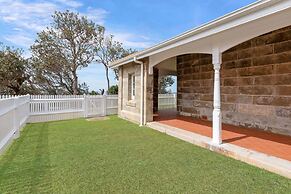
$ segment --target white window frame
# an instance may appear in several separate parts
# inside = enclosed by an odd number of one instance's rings
[[[130,81],[129,85],[130,89],[129,88],[130,93],[129,100],[135,100],[136,89],[135,85],[136,87],[136,83],[135,74],[133,73],[131,74],[129,74],[129,83]]]

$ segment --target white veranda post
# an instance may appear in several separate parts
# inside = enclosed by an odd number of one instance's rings
[[[214,70],[214,92],[213,107],[214,105],[213,114],[213,133],[212,140],[214,144],[221,144],[222,142],[222,122],[221,113],[220,86],[220,71],[222,59],[221,54],[222,53],[218,50],[220,49],[214,49],[212,53],[212,59]]]

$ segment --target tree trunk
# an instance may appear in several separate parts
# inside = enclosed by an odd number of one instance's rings
[[[109,71],[107,66],[105,65],[106,76],[107,82],[107,92],[109,92],[110,84],[109,75]]]
[[[78,77],[76,71],[71,72],[73,73],[73,94],[75,95],[79,94],[78,87]]]
[[[16,95],[20,95],[20,88],[16,86],[6,86],[9,88],[13,90],[15,96]]]

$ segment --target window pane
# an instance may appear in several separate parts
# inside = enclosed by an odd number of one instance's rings
[[[135,96],[135,75],[133,74],[129,74],[128,77],[128,100],[133,100]]]
[[[131,100],[132,96],[132,76],[130,73],[128,76],[128,100]]]
[[[135,75],[133,75],[132,78],[132,95],[135,96]]]

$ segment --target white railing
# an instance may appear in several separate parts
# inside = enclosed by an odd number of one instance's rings
[[[62,98],[48,99],[32,98],[30,101],[30,115],[29,122],[33,123],[40,122],[52,121],[57,120],[61,120],[79,118],[83,116],[84,114],[84,98]]]
[[[29,95],[25,96],[19,96],[15,97],[1,96],[0,103],[0,153],[4,150],[6,146],[13,138],[17,138],[19,136],[19,132],[22,127],[26,124],[27,120],[29,117],[29,104],[30,100]]]
[[[177,99],[176,94],[159,94],[158,99],[158,109],[160,110],[167,109],[176,108],[177,104]]]
[[[83,108],[83,104],[84,98],[75,98],[73,99],[69,98],[66,98],[62,99],[31,99],[30,102],[30,115],[34,115],[51,114],[55,114],[71,112],[80,112],[84,111]]]
[[[103,116],[117,114],[118,108],[117,101],[118,103],[118,96],[116,95],[103,96],[99,95],[89,95],[61,96],[46,95],[42,96],[31,96],[30,107],[30,115],[29,122],[41,122],[59,120],[71,119],[84,117]]]
[[[94,96],[90,95],[42,95],[10,96],[0,96],[0,152],[13,138],[17,138],[19,135],[19,130],[28,122],[32,123],[41,122],[70,119],[80,118],[84,117],[103,116],[117,114],[118,110],[118,95],[112,95],[104,96],[98,95]],[[176,108],[176,94],[159,94],[159,109]]]
[[[30,98],[33,99],[64,99],[68,98],[72,99],[77,98],[82,98],[85,96],[83,95],[30,95]]]

